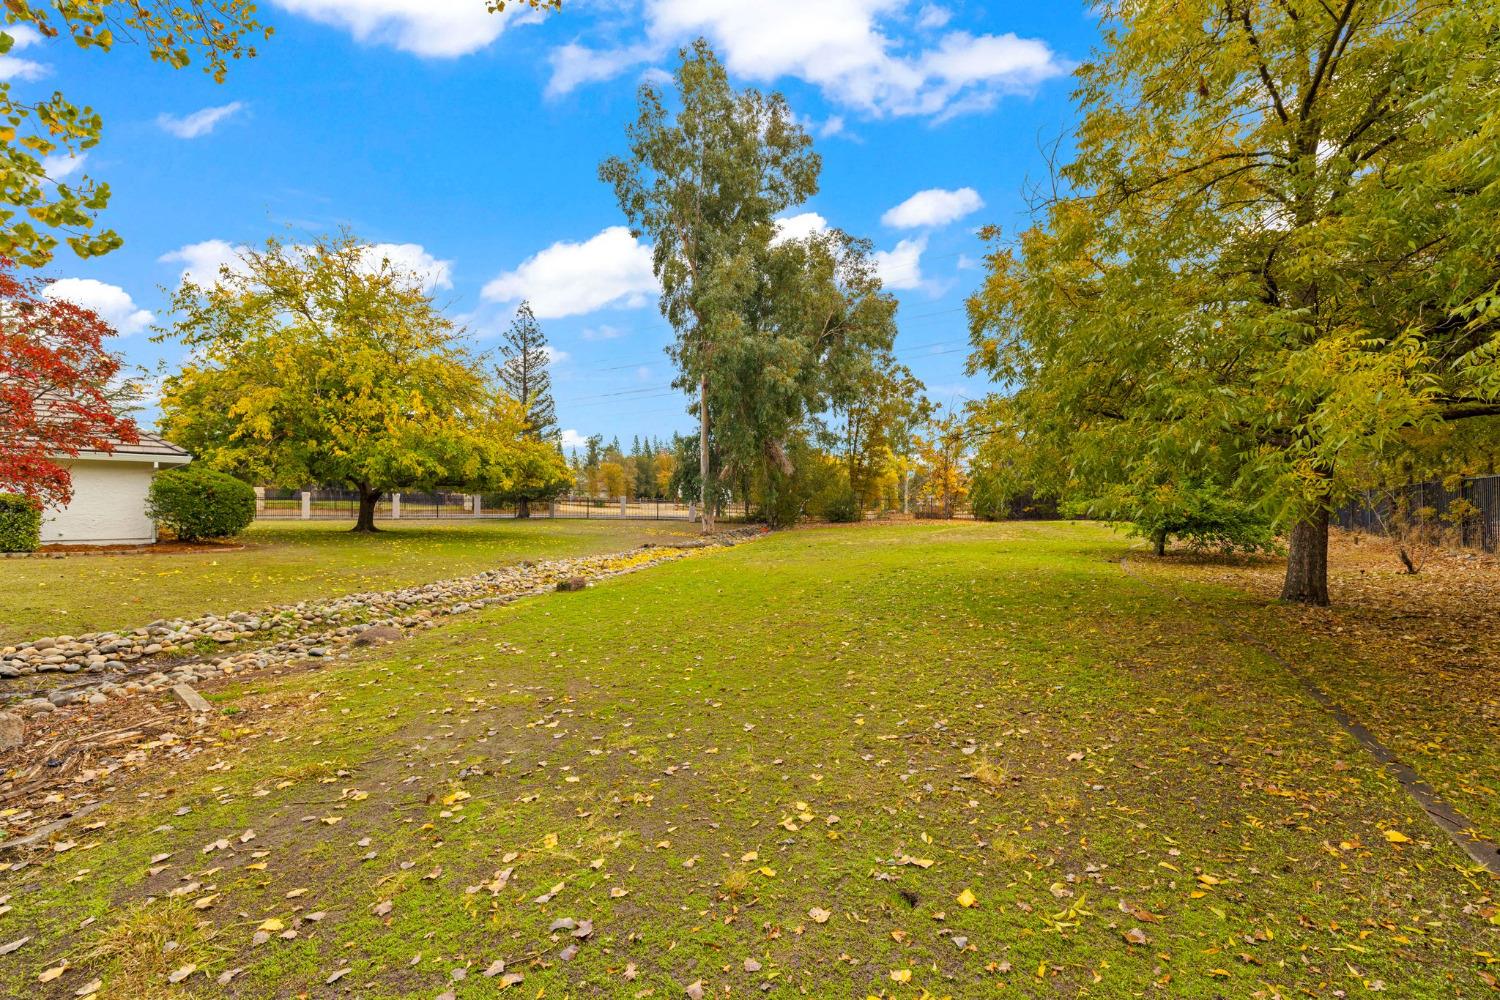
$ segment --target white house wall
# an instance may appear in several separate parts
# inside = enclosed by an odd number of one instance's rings
[[[156,541],[155,525],[145,514],[148,489],[155,470],[152,463],[114,460],[79,460],[66,463],[72,475],[73,499],[67,507],[60,510],[50,509],[44,512],[41,533],[42,544],[146,544]]]

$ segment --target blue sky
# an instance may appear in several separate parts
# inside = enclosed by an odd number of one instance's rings
[[[629,239],[611,193],[595,176],[600,158],[621,151],[640,81],[672,66],[678,46],[701,34],[712,41],[737,84],[783,91],[816,136],[824,164],[820,194],[794,212],[797,225],[831,224],[874,241],[888,285],[901,299],[897,352],[944,405],[984,393],[983,381],[966,379],[964,299],[978,283],[979,225],[994,223],[1013,233],[1026,219],[1025,183],[1046,173],[1039,145],[1065,133],[1074,119],[1069,71],[1095,44],[1097,24],[1084,3],[936,3],[877,0],[566,0],[561,13],[488,15],[481,0],[272,0],[261,7],[276,34],[220,86],[196,69],[170,71],[127,43],[106,56],[27,37],[0,65],[22,96],[59,89],[102,112],[106,137],[81,163],[53,163],[53,172],[104,179],[114,191],[106,222],[125,238],[123,249],[83,262],[64,252],[50,270],[59,293],[99,308],[123,333],[117,345],[130,362],[152,367],[179,356],[172,344],[151,344],[149,325],[165,320],[166,292],[187,271],[209,274],[239,246],[277,234],[293,240],[347,226],[392,257],[425,273],[440,302],[470,330],[481,349],[491,348],[522,294],[531,299],[557,354],[552,368],[559,420],[569,435],[665,435],[692,427],[662,351],[672,334],[657,312],[646,248]]]

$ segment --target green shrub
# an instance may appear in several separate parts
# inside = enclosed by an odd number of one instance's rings
[[[41,509],[39,504],[31,498],[8,494],[0,494],[0,552],[33,552],[40,546]]]
[[[828,521],[835,523],[851,523],[861,519],[861,513],[857,506],[852,492],[845,490],[837,494],[828,501],[824,509],[824,514]]]
[[[186,541],[228,537],[239,534],[253,521],[255,514],[255,494],[251,486],[231,476],[198,466],[189,466],[160,473],[154,477],[150,488],[147,509],[148,515],[173,532],[178,539]]]

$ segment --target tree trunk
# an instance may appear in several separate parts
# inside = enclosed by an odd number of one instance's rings
[[[374,522],[375,508],[383,491],[361,484],[359,488],[359,500],[357,520],[353,532],[372,533],[379,531]]]
[[[1167,536],[1166,530],[1158,530],[1154,535],[1155,554],[1160,557],[1165,555]]]
[[[1326,607],[1329,603],[1327,564],[1329,516],[1326,509],[1296,524],[1291,532],[1286,573],[1281,599],[1285,601]]]
[[[524,497],[517,500],[517,518],[527,518],[531,517],[529,505],[529,499]]]
[[[708,379],[705,373],[700,379],[700,498],[702,509],[702,533],[708,534],[713,532],[714,510],[710,495],[709,418],[707,398]]]

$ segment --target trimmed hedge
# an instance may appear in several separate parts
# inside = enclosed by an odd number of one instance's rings
[[[33,552],[40,546],[41,509],[39,504],[30,498],[9,494],[0,494],[0,552]]]
[[[254,520],[256,509],[254,489],[237,478],[203,467],[192,465],[158,473],[151,482],[146,513],[182,541],[229,537],[239,534]]]

